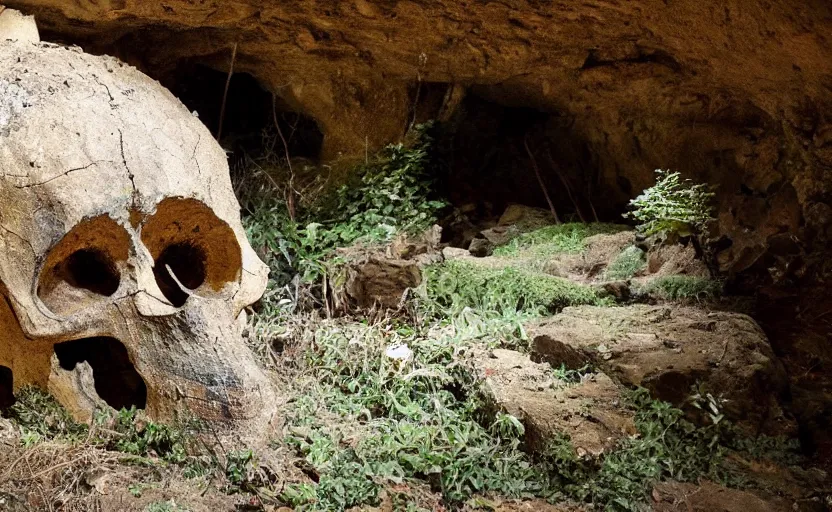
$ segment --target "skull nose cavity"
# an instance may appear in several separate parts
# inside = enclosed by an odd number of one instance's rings
[[[37,283],[37,295],[54,314],[67,315],[112,296],[119,288],[121,281],[121,269],[127,261],[129,246],[129,236],[126,231],[107,215],[80,222],[50,250]]]
[[[141,228],[141,239],[154,261],[153,271],[157,286],[168,300],[177,308],[183,306],[191,294],[208,298],[222,296],[228,285],[239,282],[242,269],[242,252],[234,232],[228,224],[215,215],[211,208],[198,200],[182,198],[166,198],[157,205],[155,212]]]

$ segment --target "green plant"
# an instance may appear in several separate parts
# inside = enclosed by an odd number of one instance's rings
[[[257,480],[257,462],[253,451],[249,449],[233,451],[226,454],[225,475],[230,485],[235,489],[241,489],[247,487],[253,482]]]
[[[702,234],[711,220],[713,220],[711,202],[715,194],[709,191],[705,184],[694,184],[689,180],[683,180],[678,172],[673,172],[656,169],[657,180],[655,185],[646,189],[637,197],[629,202],[633,210],[623,216],[627,218],[636,220],[638,231],[646,236],[658,235],[666,239],[669,235],[686,236],[694,236]]]
[[[551,497],[566,497],[581,502],[593,503],[599,508],[612,511],[643,511],[651,484],[661,479],[673,479],[684,482],[706,477],[721,481],[726,479],[726,470],[722,463],[726,449],[722,443],[723,431],[722,426],[699,427],[684,419],[684,412],[664,402],[653,400],[645,389],[638,389],[628,398],[635,410],[635,423],[640,435],[623,441],[621,445],[597,462],[578,458],[568,440],[564,438],[555,439],[538,464],[546,470],[547,480],[545,493]]]
[[[663,276],[652,279],[639,289],[639,292],[643,294],[654,295],[666,300],[712,300],[718,297],[722,292],[722,284],[718,281],[711,279],[696,276],[680,275],[674,275],[670,276]]]
[[[525,433],[525,428],[521,421],[516,417],[510,414],[498,413],[494,421],[491,426],[491,433],[497,437],[510,439],[522,437]]]
[[[173,500],[162,502],[156,502],[152,503],[145,507],[144,512],[188,512],[188,509],[178,504]]]
[[[588,304],[598,304],[602,302],[596,291],[589,287],[564,279],[515,267],[492,268],[462,261],[450,261],[443,264],[431,266],[425,269],[424,276],[427,299],[439,307],[449,310],[451,315],[459,314],[463,308],[469,307],[484,311],[543,311],[554,312],[571,305]]]
[[[75,422],[63,407],[50,395],[32,386],[26,386],[16,392],[16,401],[5,413],[18,424],[23,432],[22,441],[27,447],[46,439],[64,440],[72,442],[81,440],[88,434],[88,426]]]
[[[552,374],[558,381],[568,383],[578,383],[582,381],[584,377],[593,373],[593,368],[589,365],[584,365],[583,367],[576,369],[568,369],[565,364],[561,364],[558,368],[552,368]]]
[[[547,226],[515,237],[505,245],[498,247],[494,250],[494,255],[501,256],[512,256],[528,252],[532,255],[543,256],[560,253],[579,253],[585,249],[585,239],[594,235],[616,233],[627,228],[621,225],[598,223],[566,223],[556,225]]]
[[[345,185],[337,190],[337,215],[329,229],[338,243],[349,244],[357,240],[390,241],[398,233],[421,233],[436,221],[436,212],[447,204],[443,201],[430,199],[433,192],[434,180],[430,159],[430,152],[433,141],[431,134],[431,125],[421,125],[416,130],[415,143],[408,147],[401,143],[387,146],[374,161],[357,170],[360,180],[359,184],[352,186]]]
[[[285,488],[283,499],[287,504],[318,510],[344,510],[353,506],[377,504],[382,489],[391,484],[425,481],[451,504],[461,504],[476,494],[489,493],[511,497],[543,496],[555,501],[567,499],[614,511],[643,511],[652,483],[664,479],[695,481],[703,477],[726,483],[738,481],[723,457],[728,451],[751,443],[723,418],[701,427],[687,421],[682,410],[651,398],[645,389],[636,390],[626,399],[634,411],[638,436],[627,438],[601,459],[579,457],[568,438],[561,436],[553,439],[545,453],[531,457],[519,449],[526,428],[516,417],[502,413],[491,415],[478,397],[476,376],[459,355],[465,352],[473,333],[454,329],[451,322],[438,331],[435,324],[424,329],[387,322],[364,324],[335,322],[320,326],[305,363],[311,370],[312,388],[298,401],[287,419],[291,434],[286,440],[318,474],[318,483],[298,482]],[[413,356],[403,361],[386,356],[386,347],[407,345]],[[578,382],[587,370],[569,371],[563,369],[552,372],[570,382]],[[763,454],[766,446],[779,455],[782,445],[773,440],[749,444]],[[712,401],[700,393],[707,404]]]
[[[609,264],[604,273],[605,279],[629,279],[646,266],[646,255],[642,250],[635,246],[628,246]]]
[[[505,414],[486,422],[487,428],[478,423],[479,403],[474,391],[476,382],[470,369],[456,361],[455,355],[462,336],[468,336],[468,327],[458,332],[450,324],[439,338],[427,337],[419,328],[389,323],[362,326],[357,324],[332,325],[318,330],[312,350],[307,355],[307,365],[312,369],[315,386],[306,400],[299,401],[288,422],[302,428],[303,435],[292,435],[287,440],[321,476],[313,491],[308,487],[292,487],[286,499],[296,506],[300,500],[315,500],[308,505],[320,510],[342,510],[361,503],[374,503],[384,483],[424,478],[450,502],[459,502],[477,492],[495,491],[512,496],[529,495],[536,484],[527,456],[518,448],[523,428],[517,419]],[[345,425],[357,426],[368,434],[348,443],[331,421],[318,423],[309,419],[319,414],[322,403],[327,412],[344,418]],[[408,346],[413,356],[403,361],[387,356],[387,347]]]
[[[167,425],[154,422],[145,416],[143,411],[132,408],[122,409],[112,417],[107,414],[99,414],[95,421],[101,425],[106,424],[119,435],[112,439],[101,439],[109,448],[132,455],[141,456],[155,455],[168,462],[176,464],[183,464],[188,459],[187,450],[187,444],[192,440],[192,432],[187,429],[194,425]]]
[[[280,498],[284,502],[294,508],[317,502],[317,491],[315,486],[307,483],[290,483],[285,486]]]

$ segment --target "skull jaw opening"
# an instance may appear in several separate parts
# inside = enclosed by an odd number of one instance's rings
[[[77,421],[88,422],[93,419],[95,410],[110,407],[116,410],[127,408],[145,409],[149,416],[161,421],[172,421],[195,418],[209,423],[218,431],[242,431],[254,440],[269,430],[274,420],[274,393],[265,375],[255,366],[246,364],[247,358],[235,358],[231,365],[216,366],[216,360],[201,364],[199,359],[191,360],[191,365],[176,364],[170,374],[156,366],[148,373],[146,381],[133,365],[124,344],[112,337],[90,337],[55,344],[47,388]],[[0,401],[3,389],[8,388],[9,402],[6,406],[11,404],[11,371],[6,372],[0,366],[0,377],[8,375],[8,379],[0,381]]]
[[[81,363],[86,362],[91,369],[95,392],[101,400],[114,409],[130,408],[145,409],[147,401],[147,385],[130,360],[125,346],[115,338],[105,337],[92,337],[55,344],[54,350],[60,366],[64,371],[73,371]]]

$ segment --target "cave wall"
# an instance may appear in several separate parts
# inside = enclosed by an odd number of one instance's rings
[[[697,0],[601,0],[585,2],[536,0],[380,0],[323,1],[229,0],[143,2],[138,0],[6,0],[4,4],[36,16],[45,40],[76,42],[89,51],[114,54],[160,78],[186,60],[221,70],[227,69],[234,44],[238,45],[235,70],[253,75],[292,110],[314,119],[323,135],[320,157],[325,160],[350,159],[400,138],[414,118],[434,115],[452,121],[466,94],[509,108],[531,108],[552,116],[530,136],[540,144],[546,143],[567,172],[596,173],[600,184],[595,202],[618,207],[652,182],[654,168],[671,168],[693,178],[718,185],[720,208],[718,232],[728,237],[719,259],[725,270],[742,271],[754,265],[772,246],[783,253],[774,263],[794,266],[792,255],[829,240],[832,211],[832,5],[826,0],[728,0],[716,3]]]

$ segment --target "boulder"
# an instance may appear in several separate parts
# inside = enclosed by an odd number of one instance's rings
[[[486,238],[474,238],[471,242],[468,249],[469,253],[473,256],[478,257],[486,257],[492,255],[494,248],[494,244]]]
[[[33,16],[27,16],[18,11],[0,6],[0,41],[6,41],[11,40],[16,41],[36,43],[40,41],[38,29]]]
[[[565,308],[562,314],[529,327],[535,359],[575,369],[591,364],[616,378],[626,386],[644,386],[657,398],[679,406],[685,406],[694,386],[701,383],[705,391],[726,401],[722,404],[724,415],[756,430],[764,428],[770,432],[792,431],[792,424],[784,418],[777,399],[787,392],[786,372],[774,355],[765,334],[751,317],[737,313],[709,311],[694,307],[664,307],[634,305],[623,307],[604,307],[586,306]]]
[[[612,448],[622,438],[636,433],[632,412],[623,407],[618,387],[608,376],[600,373],[586,375],[577,383],[566,382],[557,378],[548,364],[532,362],[528,355],[506,349],[497,349],[474,356],[474,363],[483,380],[483,391],[492,403],[499,409],[518,418],[526,427],[526,441],[533,450],[544,450],[549,441],[564,433],[570,439],[578,455],[596,457]]]
[[[521,234],[541,228],[555,223],[555,219],[549,210],[517,204],[513,204],[508,206],[499,220],[497,226],[482,231],[479,235],[496,246],[503,245]]]
[[[387,309],[395,309],[399,307],[407,290],[417,287],[421,283],[422,277],[419,265],[416,261],[371,256],[363,260],[349,263],[346,268],[346,277],[344,289],[348,297],[360,308],[367,308],[378,306]]]
[[[508,206],[498,221],[498,226],[515,226],[524,231],[529,231],[550,225],[555,223],[555,219],[550,210],[517,204],[513,204]]]

